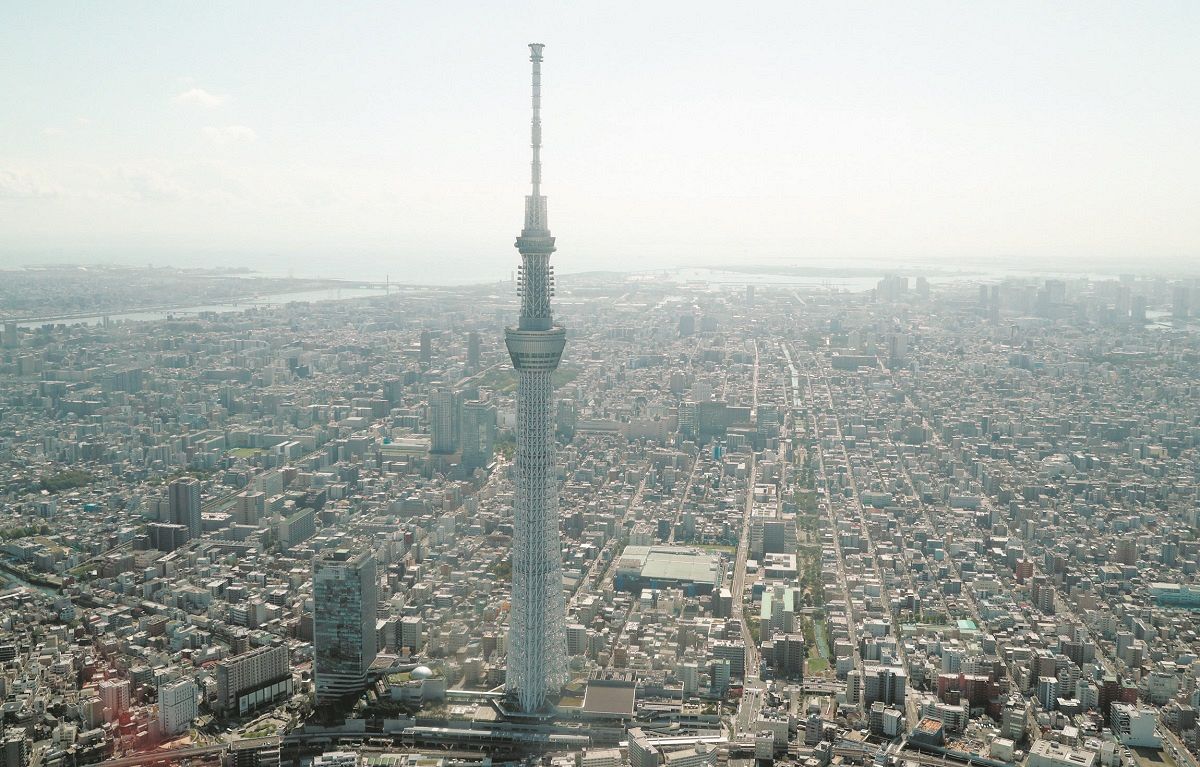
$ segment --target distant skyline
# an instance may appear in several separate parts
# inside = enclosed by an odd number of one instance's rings
[[[6,101],[0,128],[0,268],[46,262],[108,262],[186,266],[243,266],[299,276],[389,276],[395,282],[490,281],[512,272],[528,177],[527,42],[546,43],[544,180],[561,273],[732,263],[895,264],[1146,271],[1197,269],[1200,257],[1200,53],[1200,5],[1193,3],[764,3],[742,11],[724,3],[461,4],[273,2],[182,4],[10,4],[0,11],[0,85]]]

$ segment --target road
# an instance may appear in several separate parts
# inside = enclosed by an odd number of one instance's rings
[[[199,757],[221,753],[226,749],[226,745],[216,745],[181,749],[174,749],[158,752],[106,760],[99,763],[101,767],[131,767],[135,765],[146,765],[163,762],[175,762],[183,759]]]
[[[746,577],[746,567],[749,551],[750,525],[754,502],[754,489],[758,469],[755,455],[751,453],[749,470],[747,475],[746,496],[741,533],[734,566],[732,618],[740,622],[743,643],[745,647],[745,659],[744,690],[735,719],[734,735],[748,727],[755,721],[762,706],[764,691],[760,688],[759,677],[760,660],[758,647],[750,631],[749,623],[744,616]],[[755,342],[755,356],[752,377],[752,400],[757,408],[758,390],[759,356],[757,342]]]
[[[692,466],[677,508],[676,512],[667,541],[667,545],[674,545],[676,532],[682,517],[687,499],[690,492],[696,475],[701,462],[702,452],[703,448],[697,448],[696,454],[693,458]]]

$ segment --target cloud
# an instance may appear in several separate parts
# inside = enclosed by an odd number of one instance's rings
[[[116,170],[114,188],[117,193],[130,199],[148,202],[175,202],[187,198],[187,191],[167,176],[155,169],[122,167]]]
[[[226,101],[227,96],[213,93],[198,87],[194,87],[180,93],[173,97],[172,101],[177,104],[210,109],[218,107]]]
[[[203,136],[218,146],[227,146],[239,143],[247,143],[255,141],[258,135],[252,128],[242,125],[232,125],[228,126],[208,126],[202,129]]]
[[[8,170],[0,168],[0,199],[45,199],[57,197],[61,190],[54,185],[28,172]]]

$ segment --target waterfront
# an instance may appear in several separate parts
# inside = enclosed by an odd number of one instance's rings
[[[26,574],[22,573],[13,565],[4,559],[0,559],[0,591],[18,587],[23,587],[38,591],[44,594],[56,596],[60,593],[60,588],[49,585],[44,582],[37,582],[29,580]]]
[[[389,291],[385,288],[339,287],[328,287],[317,289],[248,297],[242,300],[166,308],[151,308],[76,317],[49,318],[17,323],[24,328],[37,328],[48,324],[85,325],[101,325],[106,319],[110,322],[133,322],[156,321],[174,318],[184,318],[205,313],[221,313],[276,306],[294,302],[310,302],[383,296]]]

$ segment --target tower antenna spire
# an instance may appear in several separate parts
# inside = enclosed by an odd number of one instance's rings
[[[541,101],[541,63],[543,59],[542,52],[544,45],[540,43],[529,43],[531,53],[530,60],[532,64],[532,98],[531,143],[532,151],[531,176],[532,196],[536,198],[540,196],[541,172],[541,161],[540,157],[541,143],[541,121],[540,117]]]

